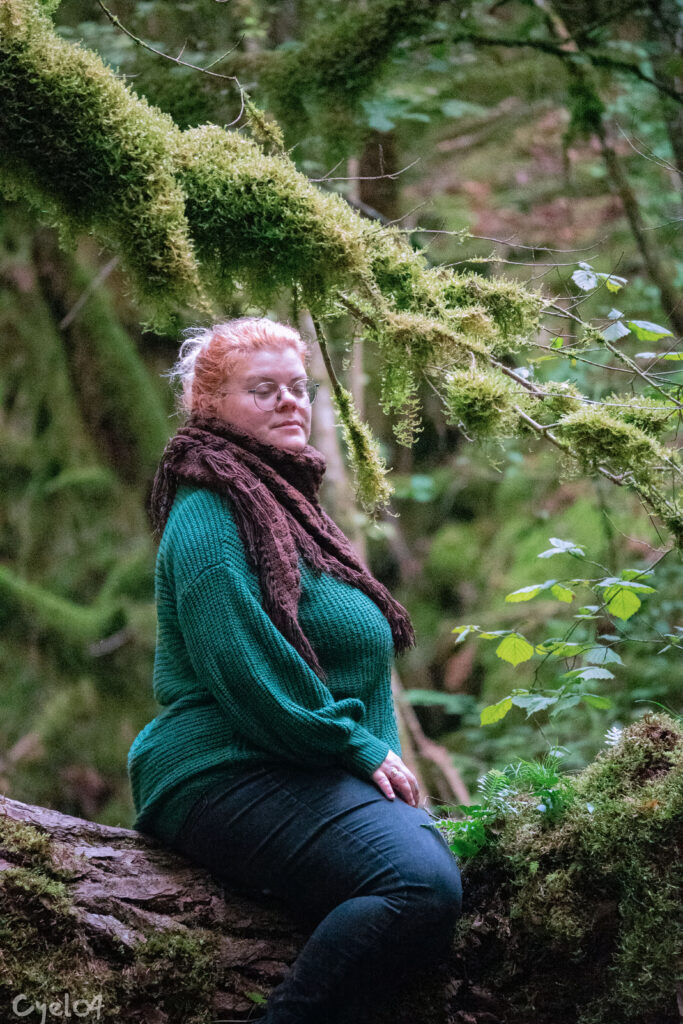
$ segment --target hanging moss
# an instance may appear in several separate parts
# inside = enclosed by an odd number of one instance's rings
[[[605,463],[618,472],[629,470],[637,478],[647,478],[649,471],[672,454],[637,426],[619,420],[604,408],[591,406],[582,408],[564,417],[558,425],[557,434],[570,442],[579,459],[586,468],[594,469]]]
[[[539,387],[544,396],[542,403],[538,403],[537,414],[541,422],[550,422],[560,417],[567,415],[580,409],[582,405],[581,394],[576,386],[571,381],[549,381],[544,383]]]
[[[57,37],[38,0],[6,0],[0,8],[0,81],[2,180],[70,235],[89,230],[116,250],[157,326],[168,325],[188,305],[208,319],[242,294],[258,306],[272,305],[284,289],[295,290],[317,319],[328,320],[349,309],[381,353],[384,362],[382,405],[397,415],[395,432],[402,444],[412,443],[419,428],[419,392],[424,377],[442,380],[449,372],[480,374],[470,400],[465,400],[463,376],[450,413],[490,437],[504,437],[512,430],[504,382],[498,382],[489,362],[534,343],[543,298],[515,282],[427,266],[423,253],[413,251],[399,231],[362,220],[339,196],[318,191],[281,151],[280,138],[251,110],[252,123],[266,133],[273,156],[239,134],[211,124],[181,132],[171,119],[138,97],[93,53]],[[384,0],[342,12],[334,27],[335,47],[322,46],[329,28],[321,27],[298,52],[279,51],[273,62],[294,94],[315,95],[323,66],[327,90],[341,89],[350,108],[402,32],[433,15],[438,4],[416,5],[400,0]],[[575,458],[593,469],[605,458],[637,475],[641,492],[671,524],[679,515],[652,490],[663,450],[634,422],[575,408],[559,427]],[[359,474],[363,505],[385,503],[389,489],[376,463]],[[354,461],[364,448],[376,448],[367,429],[344,422]],[[593,328],[585,328],[580,345],[600,337]],[[121,338],[105,341],[123,358]],[[379,488],[372,499],[371,480]]]
[[[385,480],[386,468],[384,461],[379,453],[378,446],[368,426],[360,420],[351,395],[345,388],[334,388],[333,397],[340,419],[345,442],[349,451],[354,475],[357,497],[367,513],[375,513],[380,508],[387,505],[392,491]]]
[[[512,432],[517,421],[517,416],[513,408],[514,398],[509,387],[501,375],[494,375],[491,371],[480,369],[450,371],[445,378],[445,402],[447,422],[463,427],[467,433],[477,438],[500,437]]]
[[[612,394],[604,397],[603,402],[610,407],[610,414],[626,423],[633,424],[646,434],[653,436],[659,436],[666,430],[674,427],[679,410],[673,403],[665,400],[649,398],[644,396],[631,394]]]

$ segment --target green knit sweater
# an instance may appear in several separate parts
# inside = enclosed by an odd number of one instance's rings
[[[400,752],[389,677],[394,642],[389,624],[375,603],[358,589],[311,568],[300,558],[301,586],[299,621],[328,677],[324,685],[264,612],[257,576],[249,564],[227,499],[207,490],[181,486],[178,492],[158,550],[155,583],[158,621],[154,673],[154,696],[163,709],[135,738],[128,756],[128,769],[137,815],[134,827],[168,841],[176,835],[194,801],[228,767],[287,761],[311,767],[338,764],[366,778],[382,763],[389,749]]]

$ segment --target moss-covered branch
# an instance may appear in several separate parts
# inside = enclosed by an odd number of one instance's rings
[[[444,383],[446,416],[478,436],[501,438],[529,428],[520,412],[542,424],[546,397],[531,392],[519,395],[497,364],[533,342],[539,323],[542,297],[513,282],[429,267],[423,255],[410,249],[399,231],[361,220],[340,197],[318,191],[285,155],[267,155],[252,141],[211,124],[181,132],[171,119],[134,95],[95,54],[58,38],[37,0],[6,0],[0,11],[0,127],[1,175],[6,187],[48,213],[64,232],[91,231],[121,255],[122,263],[158,322],[168,322],[187,305],[208,316],[241,292],[253,303],[266,305],[284,288],[294,289],[316,318],[326,321],[349,312],[383,357],[382,403],[385,411],[399,415],[395,430],[401,443],[410,444],[420,427],[420,385],[429,376]],[[615,478],[627,471],[679,540],[683,534],[683,514],[675,502],[663,498],[659,483],[676,458],[638,425],[602,410],[578,413],[567,407],[555,428],[572,457],[587,468],[602,467]],[[366,505],[386,497],[386,483],[378,461],[368,465],[366,437],[358,430],[349,401],[339,406]],[[402,5],[387,2],[367,6],[379,23]]]

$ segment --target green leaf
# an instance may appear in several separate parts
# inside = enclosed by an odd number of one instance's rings
[[[485,707],[480,714],[480,719],[481,725],[492,724],[502,719],[508,713],[512,706],[512,698],[506,697],[496,704]]]
[[[599,274],[599,276],[604,279],[604,282],[608,290],[613,293],[617,292],[627,283],[627,279],[614,274],[608,275]]]
[[[480,634],[480,638],[485,639],[496,639],[502,636],[506,636],[510,634],[511,630],[499,630],[495,631],[482,631]]]
[[[646,351],[644,352],[636,353],[635,358],[640,359],[654,359],[658,358],[658,353]]]
[[[666,360],[675,361],[679,361],[683,360],[683,352],[673,352],[671,353],[667,353],[662,357]]]
[[[627,325],[631,330],[639,341],[656,341],[664,337],[671,336],[672,332],[667,328],[648,321],[633,320],[627,321]]]
[[[584,262],[579,262],[579,269],[573,272],[571,277],[575,284],[583,291],[589,291],[597,287],[598,283],[598,277],[589,264]]]
[[[530,659],[534,652],[534,648],[524,637],[517,633],[513,633],[505,638],[498,646],[495,653],[500,658],[510,663],[515,666]]]
[[[613,674],[609,670],[595,666],[590,667],[584,667],[570,670],[563,674],[561,678],[567,678],[584,681],[598,679],[611,679],[615,678]]]
[[[526,710],[526,717],[528,718],[533,714],[546,709],[557,703],[558,696],[545,696],[541,694],[520,694],[512,697],[512,704]]]
[[[600,709],[609,709],[612,705],[612,701],[607,697],[587,693],[583,693],[581,698],[583,702],[593,707]]]
[[[579,704],[582,698],[577,694],[571,694],[559,698],[557,703],[550,712],[550,717],[555,718],[564,711]]]
[[[618,320],[609,325],[600,332],[605,340],[613,342],[629,335],[629,330],[622,321]]]
[[[622,580],[631,581],[637,581],[646,577],[650,577],[654,575],[654,570],[650,570],[626,569],[621,571],[620,575]]]
[[[563,348],[564,338],[559,336],[555,338],[550,342],[550,348],[555,349]]]
[[[641,602],[637,594],[622,587],[616,586],[611,586],[605,592],[605,599],[607,603],[607,609],[610,613],[623,620],[630,618],[641,606]]]
[[[571,603],[575,596],[573,592],[559,583],[556,584],[551,587],[551,593],[559,600],[565,603]]]
[[[456,634],[456,638],[455,643],[458,644],[462,643],[470,633],[479,631],[480,627],[473,624],[464,625],[457,626],[450,632]]]
[[[610,663],[623,664],[621,657],[615,651],[610,648],[602,646],[596,646],[587,651],[584,656],[587,662],[593,664],[602,665]]]
[[[556,554],[566,553],[578,556],[585,557],[583,549],[576,545],[571,541],[565,541],[561,539],[550,537],[550,542],[553,546],[552,548],[539,554],[537,558],[548,558]]]
[[[544,590],[554,585],[556,580],[549,580],[542,584],[532,585],[525,587],[506,595],[505,602],[514,603],[524,602],[530,600]]]

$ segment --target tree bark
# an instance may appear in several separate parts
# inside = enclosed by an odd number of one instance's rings
[[[60,946],[73,947],[73,961],[84,961],[84,975],[96,978],[103,999],[101,1019],[150,1024],[215,1024],[219,1021],[246,1021],[258,1016],[269,991],[282,980],[306,939],[308,928],[264,894],[229,892],[209,874],[142,833],[127,828],[107,826],[3,797],[0,801],[0,887],[3,891],[3,909],[0,918],[0,1021],[13,1021],[12,1001],[23,994],[22,1010],[37,998],[13,960],[13,951],[23,945],[22,931],[51,914],[50,926],[20,952],[21,966],[33,981],[46,957],[51,967],[47,1001],[63,999],[68,990],[72,1001],[84,997],[82,984],[61,975],[53,960]],[[446,997],[443,971],[420,979],[411,994],[402,993],[400,1006],[389,1008],[378,1019],[412,1024],[417,1020],[442,1024]],[[67,910],[42,891],[55,879],[66,885],[69,905]],[[41,890],[41,907],[31,900],[32,891]],[[150,986],[150,959],[156,979]],[[198,971],[204,971],[203,986],[197,982]],[[179,949],[187,955],[186,965],[180,960]],[[98,995],[90,986],[88,999]]]

